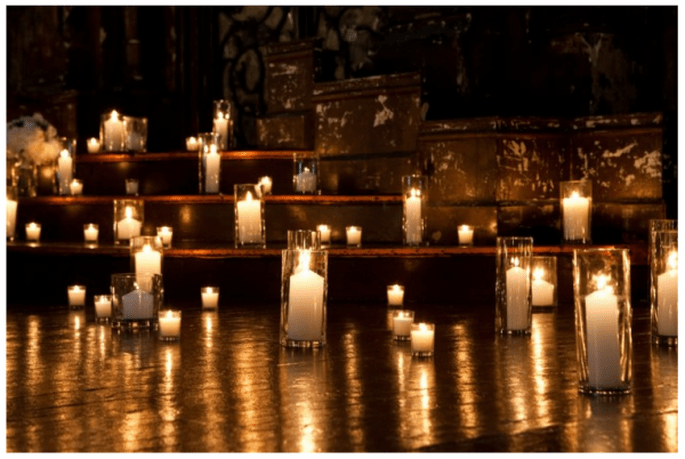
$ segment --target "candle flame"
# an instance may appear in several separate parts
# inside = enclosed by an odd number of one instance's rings
[[[604,275],[599,275],[597,279],[597,286],[598,290],[604,290],[607,286],[608,280],[610,279],[606,276]]]
[[[573,191],[571,195],[571,199],[575,199],[579,198],[579,193],[577,191]]]
[[[675,251],[671,251],[668,258],[668,265],[671,270],[676,270],[678,267],[678,253]]]
[[[94,138],[90,138],[89,140],[89,144],[93,145],[97,145],[99,143],[98,139]]]
[[[117,120],[118,116],[118,114],[114,109],[111,113],[111,115],[110,119],[113,120]]]
[[[32,222],[29,224],[29,228],[33,229],[37,227],[36,223]]]
[[[246,201],[252,201],[253,199],[251,194],[248,190],[246,197]]]
[[[80,292],[80,287],[77,285],[76,285],[72,287],[72,291],[75,292]]]
[[[300,253],[298,263],[298,271],[307,271],[309,270],[310,258],[310,251],[308,250],[301,250]]]
[[[304,166],[304,171],[302,172],[307,173],[311,172],[310,171],[309,168],[305,167]]]
[[[319,225],[317,229],[320,231],[328,230],[329,229],[328,225],[322,225],[324,224],[320,225]]]
[[[427,330],[427,328],[425,324],[424,323],[420,323],[419,326],[420,331],[422,331],[422,332]]]
[[[519,265],[519,259],[515,257],[516,258],[512,258],[512,264],[516,267],[520,266]]]
[[[210,147],[209,155],[210,154],[217,154],[217,146],[213,144]]]
[[[149,244],[144,245],[142,252],[143,251],[145,253],[149,253],[153,250],[152,249]]]
[[[60,152],[60,156],[63,158],[68,158],[69,156],[69,152],[65,149]]]
[[[420,190],[418,190],[414,188],[412,188],[411,191],[411,197],[416,197],[420,196]]]
[[[132,218],[132,211],[131,207],[126,206],[128,207],[125,208],[125,217],[128,218]]]
[[[467,225],[461,225],[460,228],[461,231],[465,231],[469,229],[469,226]]]
[[[207,293],[211,294],[213,293],[213,289],[212,287],[208,287],[207,289]]]
[[[393,291],[395,292],[399,292],[400,290],[400,286],[397,284],[396,283],[393,287]]]
[[[535,269],[533,274],[535,278],[535,280],[541,280],[544,274],[544,270],[543,269],[538,267],[538,268]]]
[[[171,318],[173,317],[172,311],[171,310],[167,310],[169,311],[166,311],[166,318],[170,319]]]
[[[196,143],[197,141],[197,139],[196,138],[191,136],[189,139],[190,142],[192,143]]]

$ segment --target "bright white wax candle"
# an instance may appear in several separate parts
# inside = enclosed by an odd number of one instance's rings
[[[518,259],[513,258],[514,266],[508,269],[506,273],[506,288],[507,310],[507,330],[524,330],[528,328],[528,312],[527,301],[529,284],[526,274],[526,270],[518,266]]]
[[[678,314],[678,280],[677,257],[677,252],[674,251],[669,254],[669,259],[668,264],[670,269],[664,273],[659,275],[657,279],[657,301],[658,321],[657,326],[658,334],[662,336],[677,336]]]
[[[121,240],[130,239],[135,236],[140,236],[141,226],[142,226],[141,222],[136,219],[132,219],[132,210],[130,207],[126,207],[125,212],[125,218],[117,222],[117,239]]]
[[[321,243],[324,244],[330,244],[331,230],[329,226],[327,225],[319,225],[318,224],[317,229],[320,233],[321,237]]]
[[[317,178],[316,174],[310,171],[309,168],[305,167],[302,172],[300,172],[296,178],[296,192],[302,192],[300,193],[311,192],[315,192],[317,189]]]
[[[617,298],[611,289],[606,287],[606,278],[601,275],[598,281],[598,290],[586,296],[585,302],[586,314],[588,370],[589,385],[594,388],[612,388],[621,386],[621,375],[619,329],[618,319],[619,315]]]
[[[411,326],[414,321],[413,311],[398,311],[393,318],[393,332],[395,336],[404,337],[411,337]]]
[[[205,287],[201,289],[202,305],[203,309],[214,309],[218,308],[219,292],[218,288],[209,287]]]
[[[84,238],[85,242],[98,242],[99,228],[97,225],[93,224],[86,224],[88,225],[84,225]]]
[[[264,176],[259,179],[259,184],[261,187],[264,194],[271,194],[272,188],[272,178],[268,176]]]
[[[87,144],[88,153],[98,153],[100,150],[100,143],[99,139],[95,138],[92,138],[88,139]]]
[[[246,199],[237,203],[238,214],[237,216],[238,220],[240,243],[259,243],[261,240],[261,204],[259,200],[253,199],[252,194],[248,191],[246,195]]]
[[[124,319],[132,320],[149,319],[153,318],[154,312],[154,297],[152,294],[140,289],[136,289],[122,296],[122,315]]]
[[[77,179],[73,179],[70,184],[70,190],[72,195],[81,195],[83,191],[83,185],[82,181]]]
[[[68,287],[68,296],[69,306],[74,307],[81,306],[85,306],[86,289],[83,286],[76,285]]]
[[[404,292],[404,287],[397,284],[387,287],[387,297],[388,305],[393,306],[402,306],[403,302]]]
[[[116,111],[112,111],[109,119],[104,122],[104,142],[106,146],[106,150],[118,151],[124,148],[124,136],[125,134],[123,121],[119,116]]]
[[[361,239],[362,231],[361,227],[350,226],[352,227],[347,227],[346,231],[347,243],[348,246],[357,246],[361,245]]]
[[[163,247],[170,247],[172,242],[173,232],[173,228],[166,226],[161,227],[157,228],[157,236],[160,237]]]
[[[473,243],[473,233],[474,231],[472,227],[467,225],[462,225],[458,227],[458,236],[459,244],[464,245],[469,245]]]
[[[136,179],[127,179],[125,180],[125,184],[126,194],[129,195],[137,195],[139,191],[139,181]]]
[[[424,323],[420,323],[411,328],[411,349],[412,353],[424,353],[433,352],[434,348],[434,329],[426,324]]]
[[[533,274],[535,278],[532,283],[532,306],[549,306],[553,305],[554,285],[542,279],[544,271],[537,267]]]
[[[214,133],[219,134],[219,144],[223,149],[227,149],[228,135],[228,114],[224,114],[223,112],[219,112],[214,119],[213,125],[214,129]]]
[[[219,193],[219,184],[220,176],[219,178],[221,156],[217,151],[216,145],[211,145],[208,153],[203,156],[203,158],[205,165],[205,193]]]
[[[9,199],[7,199],[6,202],[6,232],[7,236],[9,237],[14,235],[16,227],[16,218],[18,205],[18,201]]]
[[[151,280],[142,274],[162,274],[161,267],[161,254],[159,251],[153,250],[149,243],[143,246],[142,251],[135,253],[135,271],[138,283],[143,290],[150,291],[152,286],[151,284]]]
[[[179,311],[166,310],[168,311],[161,311],[158,318],[160,337],[165,338],[176,338],[180,337],[181,327],[181,315]]]
[[[68,150],[62,150],[58,158],[59,193],[64,195],[65,194],[69,194],[70,190],[70,185],[72,181],[73,177],[73,160],[69,154]]]
[[[421,230],[422,226],[421,221],[421,202],[420,191],[415,189],[411,189],[411,196],[406,199],[405,204],[406,228],[406,239],[408,244],[418,244],[422,242],[422,234]]]
[[[26,224],[25,228],[26,232],[26,237],[27,241],[33,241],[38,242],[40,238],[41,230],[41,225],[34,222]]]
[[[589,233],[589,198],[580,197],[577,192],[573,192],[570,198],[563,198],[563,225],[564,239],[569,241],[578,240],[586,238]]]
[[[111,301],[111,297],[108,295],[96,295],[94,301],[96,317],[101,318],[111,317],[111,307],[112,309]]]
[[[290,278],[288,313],[288,326],[287,335],[289,340],[312,341],[319,341],[323,334],[323,318],[324,278],[309,269],[310,253],[305,250],[301,252],[295,272]]]

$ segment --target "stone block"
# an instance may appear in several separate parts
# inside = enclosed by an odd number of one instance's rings
[[[366,156],[362,158],[349,159],[345,157],[327,158],[322,158],[320,162],[321,173],[320,178],[321,189],[324,194],[340,194],[347,195],[370,194],[401,194],[402,187],[401,180],[402,176],[417,173],[412,155],[394,155],[388,156],[384,155],[380,157]]]
[[[474,227],[474,245],[479,246],[490,245],[494,246],[497,235],[497,207],[481,205],[476,206],[444,205],[429,204],[426,208],[427,232],[427,239],[431,245],[445,246],[453,246],[459,244],[457,229],[458,226],[466,224]]]
[[[267,150],[288,149],[302,149],[309,150],[313,149],[313,115],[311,111],[289,114],[268,115],[257,119],[256,123],[258,148]]]
[[[592,226],[592,242],[596,244],[619,243],[627,243],[639,241],[648,241],[649,219],[666,219],[666,207],[663,201],[656,200],[642,203],[621,203],[597,202],[593,203]]]
[[[316,40],[303,40],[295,42],[269,44],[266,48],[264,61],[265,65],[265,98],[268,114],[308,110],[312,110],[312,94],[317,67],[316,61],[317,49]]]
[[[517,236],[524,237],[533,237],[534,244],[550,245],[559,244],[561,239],[560,226],[560,218],[558,200],[546,200],[528,204],[500,205],[498,209],[497,220],[497,228],[498,236],[509,237]]]

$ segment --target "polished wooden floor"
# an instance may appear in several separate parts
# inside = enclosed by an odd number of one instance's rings
[[[384,305],[329,304],[327,346],[321,350],[283,349],[278,344],[279,305],[221,305],[220,312],[202,312],[198,304],[166,304],[183,310],[182,339],[176,343],[160,342],[156,332],[115,334],[110,327],[94,323],[92,306],[80,311],[61,305],[7,305],[7,416],[6,446],[9,452],[85,451],[158,452],[227,451],[262,452],[542,451],[674,452],[678,450],[677,350],[650,344],[648,308],[635,308],[633,319],[633,389],[631,394],[611,397],[581,395],[577,389],[572,305],[561,305],[555,313],[535,313],[530,337],[499,337],[494,332],[494,307],[412,304],[418,321],[436,322],[435,357],[419,360],[411,357],[409,345],[392,341]]]

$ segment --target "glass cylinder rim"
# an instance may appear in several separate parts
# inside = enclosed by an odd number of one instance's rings
[[[500,236],[496,237],[497,241],[515,241],[526,242],[530,241],[532,244],[533,240],[533,237],[517,236]]]
[[[576,253],[582,254],[587,253],[589,254],[594,253],[617,253],[630,252],[630,249],[628,248],[606,247],[608,248],[573,248],[574,255]]]

